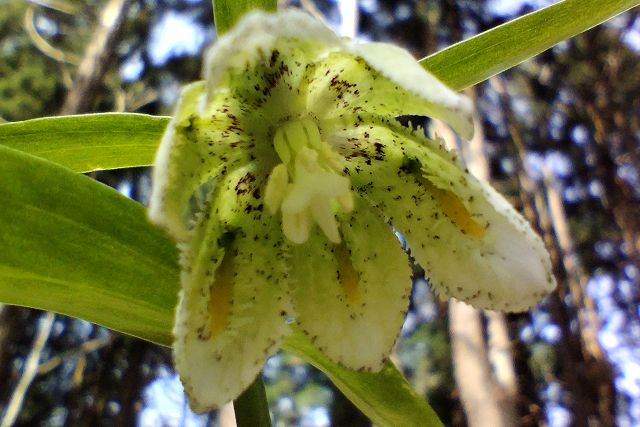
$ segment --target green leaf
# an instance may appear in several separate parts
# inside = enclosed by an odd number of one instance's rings
[[[0,145],[0,294],[0,302],[49,310],[80,318],[163,345],[171,345],[171,330],[179,285],[177,255],[173,243],[146,220],[144,208],[104,185],[52,163]],[[398,370],[390,363],[379,373],[361,373],[348,370],[331,362],[316,349],[303,334],[294,329],[293,334],[285,339],[284,347],[319,368],[368,416],[377,424],[390,426],[441,425],[427,403],[413,392]]]
[[[307,362],[324,372],[327,376],[345,395],[352,402],[377,425],[402,426],[443,426],[438,417],[431,407],[413,390],[392,362],[387,362],[381,371],[377,373],[358,372],[344,368],[332,362],[311,344],[308,339],[297,327],[293,326],[294,333],[285,339],[283,348],[302,357]]]
[[[247,12],[254,9],[261,9],[275,12],[277,9],[277,0],[213,0],[214,14],[214,19],[216,28],[218,35],[222,35],[232,28],[239,19]]]
[[[0,145],[5,145],[60,164],[78,172],[85,172],[102,169],[113,169],[148,165],[152,164],[156,150],[169,118],[127,113],[103,113],[73,116],[50,117],[10,123],[0,124]]]
[[[523,16],[444,49],[421,60],[420,64],[447,85],[456,90],[461,90],[483,81],[499,73],[511,68],[565,40],[581,33],[631,8],[640,4],[639,0],[565,0]]]
[[[104,326],[155,342],[167,344],[172,321],[178,277],[177,255],[173,245],[161,232],[147,223],[144,208],[104,185],[49,162],[0,145],[0,276],[0,300],[5,303],[41,308],[86,319]]]

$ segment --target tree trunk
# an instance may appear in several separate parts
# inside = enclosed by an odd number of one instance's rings
[[[605,425],[614,425],[614,405],[613,374],[597,340],[599,321],[593,300],[585,293],[585,285],[588,277],[582,267],[571,236],[562,198],[558,192],[552,174],[545,167],[544,172],[544,189],[540,189],[521,172],[519,176],[520,184],[525,191],[525,204],[530,206],[524,211],[530,221],[539,221],[547,247],[550,249],[558,283],[558,292],[549,298],[552,316],[562,331],[562,344],[557,347],[560,364],[560,376],[572,396],[570,405],[576,425],[586,425],[595,422]],[[510,96],[499,78],[494,78],[491,83],[500,96],[502,109],[517,152],[519,161],[518,170],[523,171],[523,166],[527,154],[521,131],[511,108]],[[571,294],[575,311],[563,303],[564,297],[567,293]],[[570,324],[574,318],[578,320],[578,328],[572,328]]]
[[[119,39],[124,29],[124,24],[127,13],[133,0],[110,0],[101,13],[99,23],[86,50],[77,72],[74,85],[67,95],[61,110],[61,114],[73,114],[84,113],[90,110],[98,88],[101,84],[104,76],[107,71],[113,57]]]
[[[463,303],[452,300],[449,304],[449,319],[454,367],[454,373],[469,426],[511,426],[516,424],[516,411],[515,398],[517,391],[507,329],[503,316],[493,312],[487,315],[489,330],[485,332],[483,323],[485,319],[482,310],[477,310]],[[475,136],[466,149],[460,151],[471,172],[480,179],[487,179],[489,175],[488,167],[482,146],[483,137],[481,126],[476,118],[475,123]],[[434,133],[443,136],[452,149],[456,138],[452,131],[438,121],[434,126]],[[489,336],[489,342],[485,341],[485,335]]]

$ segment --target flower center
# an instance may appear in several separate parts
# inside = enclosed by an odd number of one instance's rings
[[[342,159],[327,142],[322,141],[318,127],[312,119],[306,118],[288,122],[275,132],[273,144],[276,152],[282,162],[273,169],[268,179],[265,195],[265,205],[274,214],[280,209],[282,213],[282,225],[285,236],[294,243],[303,243],[308,239],[310,231],[315,222],[331,242],[340,243],[340,236],[335,215],[339,208],[346,212],[353,210],[350,180],[342,174]]]

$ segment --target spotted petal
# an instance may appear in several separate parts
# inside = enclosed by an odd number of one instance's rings
[[[286,247],[278,221],[258,208],[246,213],[248,206],[260,206],[261,200],[252,200],[251,182],[245,178],[258,173],[250,167],[242,167],[219,183],[209,210],[202,214],[190,241],[183,249],[182,291],[174,329],[174,352],[175,364],[190,400],[191,409],[200,411],[219,406],[238,396],[253,380],[260,371],[266,358],[276,351],[287,328],[283,317],[290,308],[285,294],[287,270],[284,254]]]
[[[245,106],[243,114],[247,124],[246,130],[251,133],[258,132],[253,136],[259,137],[280,121],[306,112],[306,81],[308,72],[314,62],[323,57],[329,52],[339,49],[342,44],[341,39],[331,30],[305,13],[294,10],[287,10],[277,14],[255,11],[247,14],[235,29],[219,40],[207,54],[205,60],[206,98],[202,101],[207,104],[215,101],[217,97],[228,96],[241,101]]]
[[[204,82],[197,82],[184,88],[173,118],[163,136],[155,161],[153,175],[153,186],[149,209],[149,215],[152,221],[163,227],[178,241],[188,241],[188,229],[191,224],[193,209],[189,209],[194,194],[199,187],[218,175],[222,176],[240,166],[248,163],[254,155],[253,150],[255,143],[249,135],[241,131],[236,117],[240,114],[241,104],[230,99],[222,106],[220,100],[203,111],[198,107],[205,89]]]
[[[345,42],[344,51],[333,52],[314,65],[315,70],[309,81],[308,109],[321,119],[344,117],[352,117],[352,120],[365,120],[367,114],[391,117],[403,115],[422,115],[442,120],[453,126],[464,138],[470,138],[473,132],[471,117],[472,106],[468,98],[458,95],[418,65],[407,51],[392,45],[380,43],[359,43],[353,42]]]
[[[278,161],[271,145],[273,127],[283,120],[305,111],[305,96],[300,91],[307,63],[340,46],[340,40],[332,31],[303,13],[295,12],[273,15],[256,12],[246,17],[234,30],[219,40],[209,52],[206,59],[205,81],[187,86],[183,92],[172,121],[165,133],[155,160],[154,183],[149,210],[151,220],[167,229],[176,240],[181,241],[188,239],[189,220],[193,213],[190,204],[197,189],[215,177],[230,172],[235,168],[257,158],[272,168]],[[293,37],[303,33],[305,37]]]
[[[401,327],[407,308],[411,284],[408,260],[391,228],[359,198],[353,212],[341,219],[342,243],[337,245],[330,242],[317,230],[304,244],[292,246],[292,271],[293,298],[297,321],[318,348],[333,360],[353,369],[379,370],[388,355]]]
[[[464,137],[470,137],[473,129],[470,117],[472,106],[468,98],[458,95],[422,68],[406,50],[386,43],[365,43],[337,37],[335,33],[307,14],[296,9],[287,9],[275,15],[257,11],[247,15],[229,37],[222,38],[207,54],[205,74],[207,81],[207,93],[211,96],[230,88],[256,112],[246,111],[271,123],[283,117],[304,113],[310,113],[320,118],[335,117],[346,114],[364,112],[393,116],[417,114],[440,119],[450,124]]]
[[[458,166],[452,156],[448,156],[439,144],[389,121],[344,130],[339,129],[331,136],[336,140],[349,142],[342,145],[353,184],[363,196],[385,216],[406,237],[413,255],[426,272],[437,293],[457,298],[481,308],[509,311],[527,310],[555,287],[549,257],[540,238],[506,200],[488,185],[480,182]]]

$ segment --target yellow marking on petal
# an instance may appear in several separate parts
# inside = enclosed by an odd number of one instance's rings
[[[232,255],[227,251],[224,256],[222,261],[215,273],[214,280],[210,290],[210,294],[208,306],[209,318],[209,328],[211,333],[211,337],[214,338],[220,334],[226,327],[231,313],[231,304],[233,285],[234,260]]]
[[[481,238],[485,235],[485,228],[475,220],[459,198],[455,194],[450,191],[437,188],[434,185],[433,190],[433,194],[438,202],[439,202],[444,212],[464,234],[468,234],[474,237]]]
[[[350,253],[344,244],[334,245],[334,255],[338,265],[338,277],[346,297],[346,301],[350,304],[357,304],[360,300],[360,289],[359,285],[360,281],[360,274],[353,266]]]

